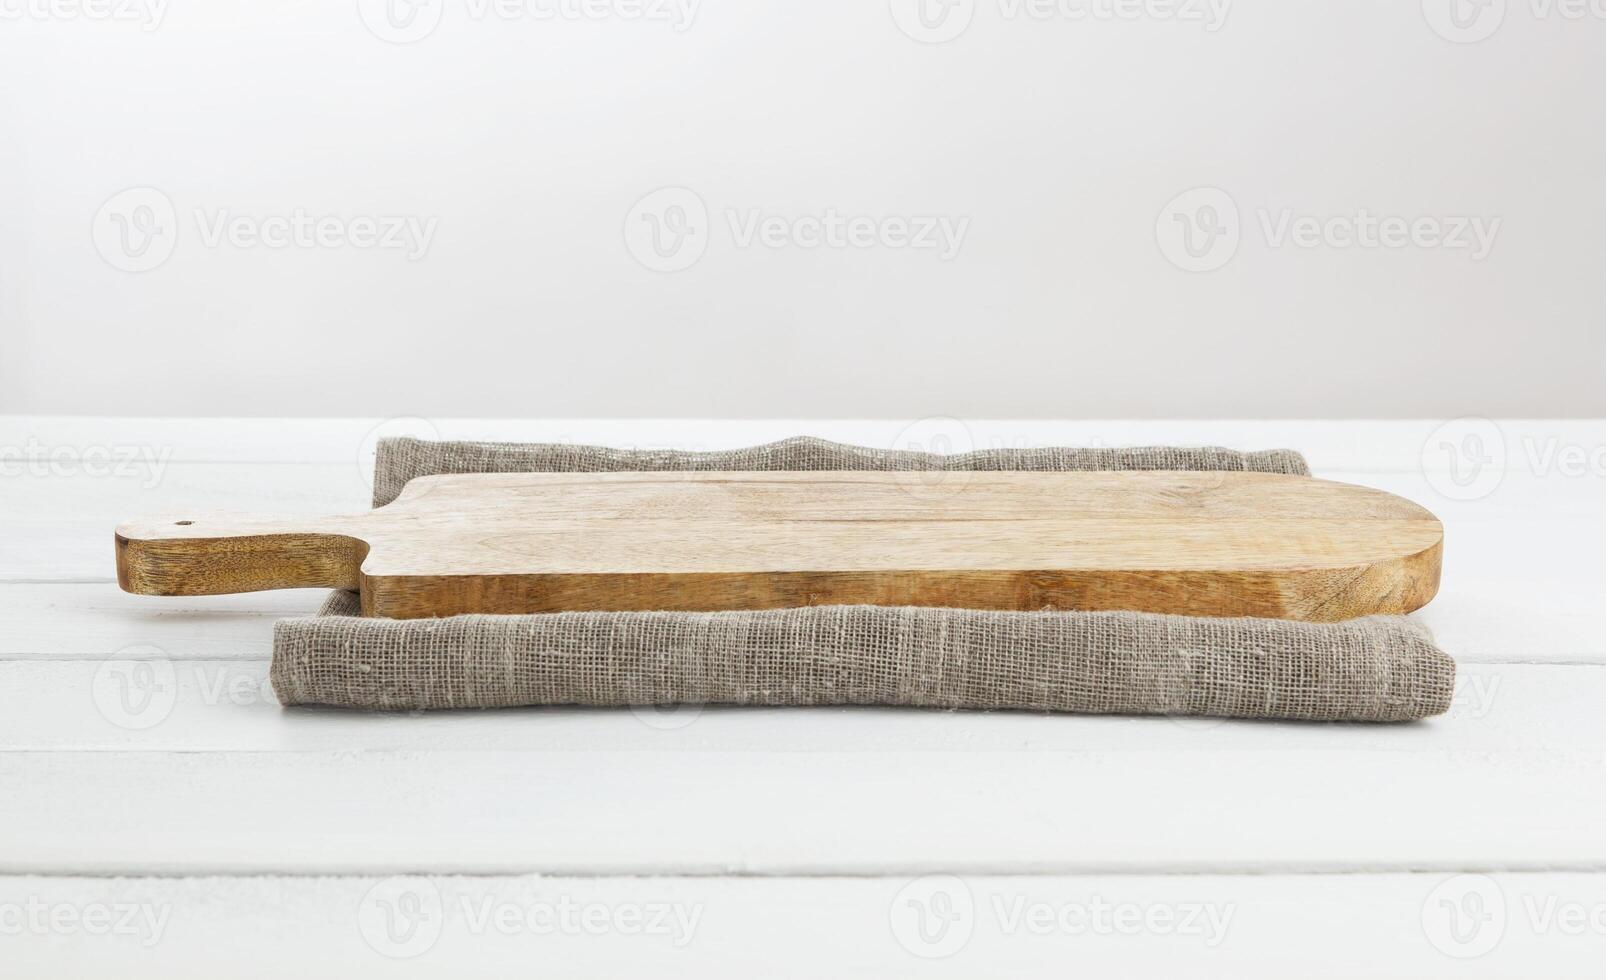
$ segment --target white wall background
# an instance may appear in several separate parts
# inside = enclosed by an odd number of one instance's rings
[[[0,412],[223,415],[1045,417],[1606,415],[1600,376],[1606,345],[1606,0],[1298,0],[1175,0],[1036,0],[939,0],[918,21],[915,0],[541,0],[516,5],[460,0],[382,1],[0,0]],[[968,221],[956,254],[899,244],[894,223],[868,247],[743,245],[731,219],[824,216]],[[1390,248],[1351,245],[1342,222],[1302,246],[1274,235],[1283,217],[1356,218],[1363,212],[1414,223],[1416,243]],[[1175,237],[1221,195],[1177,195],[1203,186],[1227,193],[1213,249],[1195,227],[1193,260]],[[433,230],[403,249],[376,246],[368,237],[395,217]],[[1469,220],[1495,233],[1491,248],[1444,246],[1433,237]],[[645,248],[653,217],[689,234]],[[333,220],[273,247],[295,217]]]

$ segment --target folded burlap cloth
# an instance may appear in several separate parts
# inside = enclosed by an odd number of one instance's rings
[[[1326,625],[1262,619],[1189,617],[1123,612],[1005,612],[962,609],[844,606],[708,613],[654,612],[469,615],[420,620],[362,619],[355,594],[336,591],[316,617],[277,622],[271,677],[280,702],[378,709],[456,708],[570,704],[607,706],[723,703],[749,705],[870,705],[1317,720],[1406,721],[1441,714],[1449,707],[1456,667],[1422,627],[1403,617],[1379,616]],[[378,445],[374,505],[389,503],[412,476],[443,473],[669,470],[1234,470],[1309,475],[1303,456],[1291,451],[1243,453],[1219,448],[1002,449],[947,456],[861,448],[804,438],[722,452],[632,451],[576,446],[385,440]]]

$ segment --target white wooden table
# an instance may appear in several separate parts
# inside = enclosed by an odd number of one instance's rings
[[[385,432],[696,448],[744,445],[803,432],[881,446],[1183,443],[1304,449],[1319,476],[1382,487],[1429,505],[1448,526],[1443,590],[1422,617],[1463,665],[1454,711],[1428,723],[1386,727],[845,709],[523,710],[388,716],[277,706],[265,681],[272,620],[314,610],[321,596],[306,592],[175,600],[124,596],[113,582],[112,527],[121,517],[198,508],[304,512],[362,509],[369,493],[358,460],[377,420],[145,420],[0,417],[0,975],[349,976],[390,969],[412,974],[618,976],[636,970],[714,975],[932,975],[1601,976],[1606,961],[1606,423],[1258,422],[969,423],[823,422],[389,422]]]

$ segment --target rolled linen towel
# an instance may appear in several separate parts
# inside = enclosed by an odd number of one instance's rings
[[[272,682],[281,702],[375,709],[485,708],[536,705],[659,705],[689,703],[783,706],[864,705],[1340,721],[1410,721],[1448,710],[1456,666],[1423,629],[1404,617],[1371,617],[1331,624],[1255,619],[1200,618],[1121,612],[1005,612],[939,608],[843,606],[714,613],[634,612],[504,616],[472,615],[416,620],[361,619],[353,593],[334,593],[318,617],[280,621],[275,628]]]

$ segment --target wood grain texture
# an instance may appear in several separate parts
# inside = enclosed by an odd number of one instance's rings
[[[838,603],[945,605],[999,609],[1123,609],[1201,615],[1255,615],[1321,621],[1414,610],[1431,599],[1438,586],[1443,527],[1426,509],[1382,491],[1299,477],[1243,473],[815,473],[516,474],[426,477],[412,481],[395,503],[363,514],[324,518],[219,518],[196,516],[122,525],[117,531],[118,581],[127,590],[146,594],[191,595],[309,586],[360,587],[367,614],[406,618],[470,612],[759,608]]]

